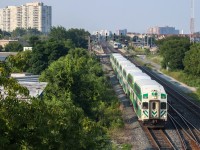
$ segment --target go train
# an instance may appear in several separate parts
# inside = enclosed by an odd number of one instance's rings
[[[149,127],[164,127],[165,124],[167,120],[167,95],[162,85],[161,85],[157,82],[156,81],[151,79],[148,75],[144,73],[137,67],[132,63],[120,54],[118,53],[114,53],[110,55],[110,61],[113,69],[117,76],[117,78],[123,89],[125,93],[130,99],[131,103],[133,106],[135,112],[138,117],[138,120],[142,122],[145,125]]]

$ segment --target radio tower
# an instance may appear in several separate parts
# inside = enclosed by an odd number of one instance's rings
[[[194,21],[194,0],[191,0],[191,12],[190,25],[190,42],[193,43],[194,43],[194,31],[195,33],[194,29],[195,31],[194,23],[195,19]]]

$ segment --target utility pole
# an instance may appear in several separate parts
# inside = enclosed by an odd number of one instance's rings
[[[194,14],[194,0],[191,0],[191,12],[190,25],[190,43],[194,43],[194,36],[195,28],[194,21],[195,23]]]
[[[91,44],[91,39],[89,35],[88,38],[88,49],[91,53],[92,49]]]

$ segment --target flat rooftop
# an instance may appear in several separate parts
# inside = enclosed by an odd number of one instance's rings
[[[31,98],[32,97],[36,97],[40,96],[46,87],[47,86],[47,82],[39,82],[39,75],[32,75],[27,73],[24,73],[20,74],[11,74],[11,76],[17,80],[19,84],[25,87],[29,90]]]

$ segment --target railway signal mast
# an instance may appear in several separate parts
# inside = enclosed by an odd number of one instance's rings
[[[195,40],[194,39],[195,26],[194,23],[195,19],[194,18],[194,0],[191,0],[191,12],[190,25],[190,43],[194,43]]]

